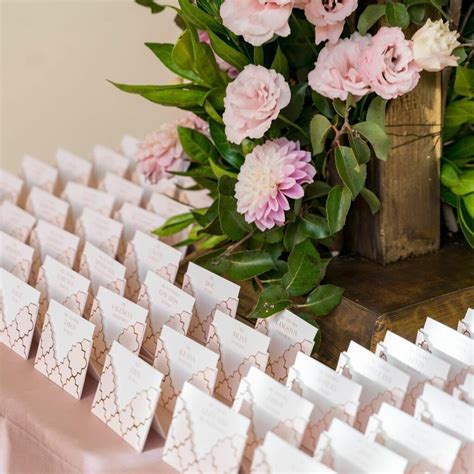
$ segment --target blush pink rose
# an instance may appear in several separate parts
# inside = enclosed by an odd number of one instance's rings
[[[370,43],[370,37],[362,37],[358,33],[354,33],[350,38],[340,40],[334,45],[329,43],[321,50],[316,62],[315,67],[308,75],[308,81],[311,88],[323,96],[333,99],[337,98],[345,101],[350,92],[356,99],[365,95],[371,91],[370,85],[367,79],[360,73],[359,68],[362,54]]]
[[[316,44],[326,40],[334,44],[339,38],[343,30],[344,24],[344,20],[356,10],[358,4],[358,0],[311,0],[304,6],[305,15],[308,20],[316,26],[315,31],[315,40]]]
[[[270,127],[273,120],[277,118],[281,110],[289,104],[291,97],[290,89],[283,76],[275,71],[267,69],[263,66],[247,65],[234,81],[227,86],[224,102],[225,110],[223,116],[226,136],[230,142],[240,144],[244,138],[261,138]]]
[[[294,0],[225,0],[220,9],[221,16],[224,26],[231,30],[234,34],[243,36],[246,41],[254,46],[259,46],[269,40],[275,35],[286,37],[290,34],[290,28],[288,23],[289,17],[292,11]]]
[[[421,68],[415,63],[413,53],[412,42],[405,39],[403,32],[399,27],[381,27],[373,38],[370,45],[363,53],[360,66],[360,70],[362,74],[370,84],[373,91],[384,99],[392,99],[404,94],[414,89],[419,80]]]
[[[229,64],[218,56],[218,55],[214,53],[215,58],[220,70],[226,72],[229,76],[229,77],[233,79],[237,76],[239,71],[233,66]],[[198,32],[200,41],[212,47],[210,41],[209,36],[207,32],[202,30]]]

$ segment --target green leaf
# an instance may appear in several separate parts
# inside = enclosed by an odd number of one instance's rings
[[[344,118],[346,114],[347,108],[347,103],[339,99],[334,99],[332,102],[333,107],[336,112],[340,117]]]
[[[466,239],[470,246],[474,249],[474,219],[470,216],[465,207],[464,200],[462,199],[458,199],[458,221],[460,225],[462,231]]]
[[[445,127],[450,127],[459,126],[465,123],[474,123],[474,101],[467,99],[463,99],[452,103],[447,106],[445,116],[445,122],[444,120]]]
[[[325,116],[320,114],[315,114],[310,123],[310,133],[313,155],[315,155],[324,152],[325,142],[328,134],[332,127],[332,125],[329,121]]]
[[[213,106],[210,101],[206,100],[205,99],[204,105],[204,109],[211,119],[216,122],[223,124],[223,121],[221,116],[220,115]]]
[[[336,167],[339,175],[343,182],[351,192],[353,201],[356,198],[364,186],[367,174],[366,165],[359,165],[359,164],[351,148],[338,146],[336,149],[335,158]]]
[[[360,34],[365,36],[369,29],[384,15],[386,10],[385,5],[368,5],[360,16],[358,21],[357,28]]]
[[[290,102],[287,107],[282,110],[282,114],[291,121],[296,121],[301,114],[304,104],[307,86],[305,82],[304,84],[298,84],[290,87],[291,93],[291,98]]]
[[[187,109],[203,105],[207,92],[206,90],[190,89],[172,89],[168,90],[160,90],[142,93],[141,96],[153,102],[166,106],[172,106]]]
[[[387,160],[390,149],[390,142],[388,137],[384,130],[377,124],[370,122],[361,122],[353,126],[353,129],[357,131],[361,135],[369,142],[373,149],[376,156],[383,161]]]
[[[179,4],[182,10],[182,14],[185,18],[187,20],[198,28],[202,30],[207,31],[212,30],[212,31],[220,33],[220,32],[225,33],[225,29],[222,24],[199,8],[195,6],[188,0],[179,0]]]
[[[460,196],[469,194],[474,192],[474,170],[467,170],[462,172],[459,176],[459,180],[457,184],[453,186],[450,186],[452,192],[455,194]]]
[[[296,245],[300,243],[306,239],[300,228],[300,222],[298,221],[296,222],[292,222],[288,223],[285,227],[285,232],[283,241],[285,249],[290,252],[294,247]]]
[[[426,6],[422,4],[416,4],[418,5],[414,5],[408,10],[410,17],[411,21],[417,25],[421,26],[423,25],[425,21],[426,11]]]
[[[324,316],[330,313],[341,302],[344,291],[342,288],[329,284],[325,285],[320,285],[308,295],[305,306],[317,316]]]
[[[289,76],[289,69],[288,62],[286,57],[279,46],[278,46],[273,60],[270,69],[272,69],[283,75],[287,80]]]
[[[192,41],[194,61],[193,64],[193,68],[202,79],[203,81],[212,86],[222,86],[224,82],[221,72],[217,64],[215,56],[211,48],[208,44],[200,42],[195,31],[191,37]]]
[[[458,163],[458,161],[463,162],[467,162],[470,158],[474,157],[474,135],[461,138],[453,143],[444,147],[443,151],[443,155],[451,161]]]
[[[269,253],[258,250],[248,250],[246,251],[236,252],[227,257],[226,258],[228,265],[226,271],[226,273],[230,279],[238,281],[247,280],[249,279],[276,268],[272,258]]]
[[[473,218],[474,220],[474,193],[472,193],[467,195],[462,198],[463,202],[464,205],[471,218]]]
[[[255,46],[254,49],[253,62],[257,65],[264,65],[264,52],[263,47],[259,46]]]
[[[386,6],[386,16],[388,21],[391,26],[398,27],[404,29],[408,27],[410,23],[410,17],[407,10],[406,6],[402,3],[395,3],[389,2]]]
[[[205,164],[212,160],[218,160],[218,151],[207,137],[201,133],[193,129],[178,126],[178,132],[179,138],[184,151],[190,160],[201,164]]]
[[[312,100],[314,104],[320,113],[331,119],[334,117],[334,110],[332,106],[331,101],[327,98],[319,94],[314,91],[311,91]]]
[[[331,187],[327,182],[317,180],[312,183],[306,186],[304,200],[309,200],[320,197],[325,196],[330,193]]]
[[[229,64],[235,67],[240,71],[246,66],[249,62],[248,58],[242,53],[233,47],[228,44],[218,36],[211,31],[208,31],[209,36],[212,48],[217,55],[218,56]]]
[[[165,237],[170,236],[186,228],[195,221],[194,217],[192,213],[186,213],[171,217],[165,221],[163,225],[153,231],[154,234],[161,237]]]
[[[290,296],[299,296],[305,294],[317,285],[321,277],[321,262],[319,254],[313,244],[309,240],[305,240],[295,246],[288,257],[288,271],[282,279],[282,283]]]
[[[460,181],[458,174],[454,166],[448,163],[444,162],[441,169],[441,183],[448,188],[452,188],[459,185]]]
[[[217,274],[222,275],[224,274],[226,270],[227,262],[221,257],[225,250],[225,248],[221,248],[219,249],[213,250],[197,257],[194,261],[194,263],[207,269]]]
[[[237,173],[228,170],[222,167],[219,163],[215,162],[212,158],[209,159],[211,169],[212,169],[213,173],[218,179],[222,177],[223,176],[229,176],[233,178],[237,178]]]
[[[248,317],[252,319],[261,318],[266,318],[287,308],[292,304],[285,289],[277,285],[273,285],[264,289],[260,294],[257,303]]]
[[[162,12],[165,8],[165,6],[162,6],[158,4],[152,0],[135,0],[135,3],[142,6],[149,8],[152,14],[154,14]]]
[[[223,160],[224,160],[236,169],[240,169],[240,167],[243,163],[244,159],[242,155],[238,150],[234,149],[227,139],[224,126],[215,122],[212,119],[209,123],[211,137],[217,149],[221,155]]]
[[[368,108],[366,118],[367,122],[373,122],[378,125],[385,131],[385,121],[387,100],[377,95],[371,102]]]
[[[329,193],[326,203],[326,210],[329,228],[331,235],[336,233],[341,230],[344,226],[351,202],[351,193],[349,189],[342,185],[335,185]]]
[[[349,130],[348,136],[350,145],[355,156],[357,161],[360,165],[365,164],[370,161],[371,155],[371,151],[369,147],[365,141],[359,137],[355,137],[353,133]]]
[[[180,69],[193,71],[193,64],[194,60],[193,53],[192,37],[189,29],[186,29],[179,37],[171,52],[171,58],[174,64],[176,64]]]
[[[376,214],[380,209],[381,205],[380,201],[376,195],[373,192],[366,188],[361,189],[361,195],[364,200],[368,205],[371,211],[372,215]]]
[[[330,236],[330,233],[327,219],[317,215],[311,214],[305,214],[301,220],[301,230],[303,234],[310,238],[318,240],[320,239],[324,239]]]

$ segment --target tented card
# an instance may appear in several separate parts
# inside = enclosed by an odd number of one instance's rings
[[[114,206],[115,198],[107,193],[70,181],[67,184],[62,194],[62,198],[66,200],[70,205],[71,210],[74,220],[79,218],[85,208],[89,208],[108,217],[111,216]]]
[[[58,180],[58,170],[45,162],[33,157],[29,155],[25,155],[22,160],[21,165],[21,175],[25,183],[28,190],[30,190],[34,185],[50,193],[54,193],[55,192]]]
[[[77,399],[81,397],[92,347],[94,325],[88,321],[54,300],[51,300],[47,311],[35,360],[34,367],[64,390]]]
[[[27,241],[36,222],[36,219],[30,214],[9,201],[4,201],[0,206],[0,230],[23,242]]]
[[[113,173],[107,172],[103,180],[99,184],[98,189],[99,189],[115,197],[115,210],[117,210],[126,202],[136,206],[140,205],[143,195],[143,188],[136,184]]]
[[[69,181],[75,182],[87,186],[90,182],[92,171],[92,163],[64,149],[58,149],[56,153],[56,163],[59,173],[59,177],[62,189],[63,189]]]
[[[463,319],[459,321],[458,325],[457,330],[463,334],[471,338],[474,338],[474,309],[469,307]]]
[[[294,365],[290,368],[286,386],[314,404],[314,408],[303,439],[302,444],[308,451],[314,452],[320,433],[328,429],[333,418],[338,418],[352,426],[356,418],[362,387],[357,383],[339,374],[322,363],[299,351],[296,357]]]
[[[136,156],[139,150],[140,140],[130,135],[126,134],[122,137],[120,144],[120,149],[122,154],[129,159],[130,162],[135,163],[136,161]]]
[[[114,173],[121,177],[125,177],[129,165],[129,161],[126,157],[111,149],[101,145],[95,145],[92,152],[93,155],[94,175],[96,183],[100,183],[108,172]]]
[[[178,398],[164,449],[163,460],[181,472],[190,472],[198,474],[208,474],[212,472],[223,474],[238,474],[246,441],[249,424],[249,420],[240,414],[233,411],[228,407],[189,383],[185,383],[181,394]]]
[[[14,238],[8,234],[0,230],[0,266],[15,276],[28,283],[32,264],[34,251],[33,248]]]
[[[4,201],[9,201],[14,204],[18,204],[20,199],[24,184],[23,180],[15,175],[4,170],[0,168],[0,204]]]
[[[35,186],[32,187],[25,204],[25,210],[37,218],[50,223],[60,228],[65,228],[69,212],[69,204],[65,201]]]
[[[474,407],[474,374],[467,374],[465,379],[463,383],[453,390],[453,395],[457,398],[464,401]]]

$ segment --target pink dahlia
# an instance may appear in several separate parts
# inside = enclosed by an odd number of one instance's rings
[[[298,199],[304,195],[303,184],[312,182],[316,172],[311,163],[311,153],[300,149],[299,143],[283,138],[276,140],[267,141],[262,145],[256,146],[252,152],[248,154],[238,176],[238,181],[235,187],[235,196],[237,200],[237,211],[245,215],[245,220],[249,223],[253,222],[262,231],[272,228],[276,225],[281,227],[285,222],[285,211],[291,209],[287,198]]]

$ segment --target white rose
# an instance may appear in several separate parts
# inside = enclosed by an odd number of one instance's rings
[[[414,59],[418,66],[427,71],[439,71],[448,66],[457,66],[457,59],[452,53],[454,49],[461,44],[457,41],[459,34],[455,31],[450,31],[448,22],[443,23],[442,19],[432,22],[429,18],[424,26],[412,36]]]

